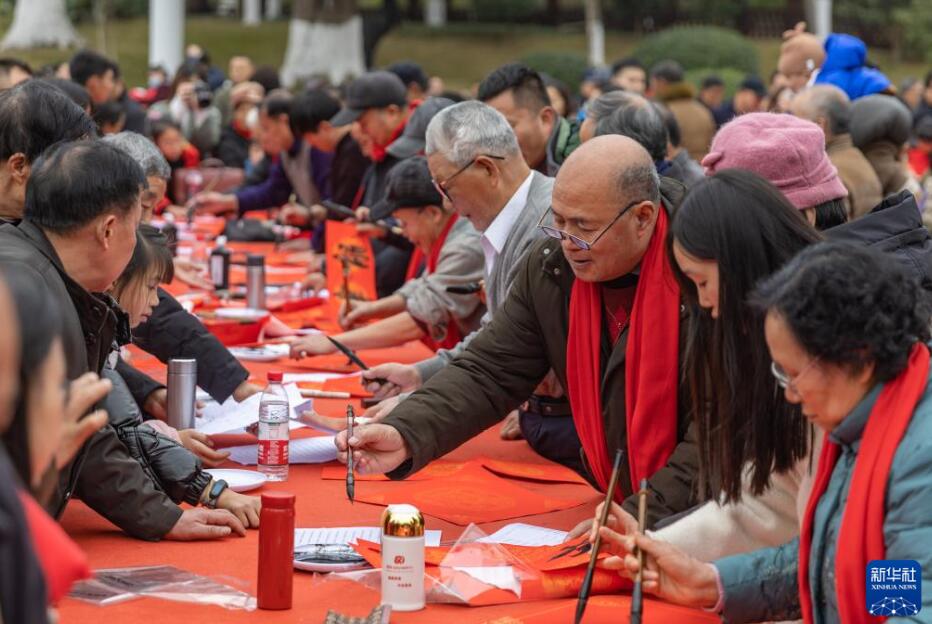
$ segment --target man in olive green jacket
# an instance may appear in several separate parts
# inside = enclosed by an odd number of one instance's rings
[[[601,283],[608,312],[621,282],[634,283],[661,211],[677,206],[684,187],[668,179],[661,185],[647,151],[628,137],[606,136],[589,141],[570,156],[557,176],[553,194],[554,226],[591,244],[585,251],[568,240],[545,239],[531,246],[506,300],[490,323],[477,335],[464,352],[380,422],[356,428],[350,443],[356,451],[357,467],[363,473],[383,472],[394,478],[404,478],[488,428],[527,397],[552,367],[562,386],[567,387],[567,344],[570,296],[575,279]],[[675,448],[665,464],[651,475],[649,524],[695,506],[693,481],[698,471],[696,450],[686,409],[678,409]],[[604,327],[601,385],[604,433],[609,457],[618,449],[627,449],[625,362],[628,331],[624,325],[614,345]],[[623,462],[619,485],[629,511],[636,509],[627,462]],[[344,461],[347,437],[344,431],[336,440]],[[654,323],[647,330],[660,332],[672,330]]]

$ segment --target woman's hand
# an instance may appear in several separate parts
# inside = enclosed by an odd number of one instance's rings
[[[365,302],[355,302],[350,310],[347,313],[347,304],[345,300],[340,305],[338,316],[338,323],[344,330],[348,330],[360,323],[367,320],[373,316],[373,304]]]
[[[322,334],[312,334],[299,338],[290,340],[291,347],[290,356],[294,359],[299,359],[313,356],[330,354],[336,351],[336,347]]]
[[[644,590],[673,603],[691,607],[712,608],[718,603],[719,597],[717,574],[714,566],[691,557],[669,543],[652,539],[640,533],[623,537],[621,547],[629,553],[624,558],[624,569],[631,578],[635,577],[640,567],[638,558],[634,554],[635,546],[643,550],[645,555],[645,565],[642,575],[642,586]],[[612,541],[618,536],[604,526],[601,530],[603,540]],[[610,567],[607,559],[602,565]]]
[[[218,451],[213,448],[214,444],[210,437],[206,434],[192,429],[185,429],[178,432],[182,446],[200,458],[207,468],[215,468],[222,464],[230,455],[229,451]]]
[[[226,510],[233,514],[242,524],[247,529],[252,528],[254,529],[259,527],[259,517],[261,509],[261,499],[257,497],[247,496],[238,493],[227,487],[221,494],[217,501],[217,508]]]

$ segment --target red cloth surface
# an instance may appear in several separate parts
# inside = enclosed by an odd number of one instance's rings
[[[379,593],[349,581],[315,582],[311,574],[295,572],[294,607],[288,611],[229,611],[219,608],[145,598],[103,608],[66,598],[59,607],[63,624],[115,624],[145,622],[227,623],[244,622],[320,624],[329,608],[358,617],[368,613],[379,601]],[[227,576],[245,580],[255,593],[257,569],[258,531],[250,531],[246,538],[229,538],[218,541],[187,543],[169,542],[151,543],[130,538],[79,501],[71,501],[63,517],[62,525],[88,556],[92,569],[167,564],[213,577]],[[502,442],[495,426],[448,455],[443,461],[422,470],[423,476],[443,477],[454,492],[457,474],[470,472],[462,464],[473,459],[498,473],[526,477],[522,481],[498,479],[532,499],[569,499],[578,501],[568,508],[528,516],[525,501],[516,501],[520,518],[479,524],[488,534],[514,520],[566,530],[591,517],[601,497],[594,489],[561,475],[563,471],[534,453],[525,442]],[[296,526],[300,528],[336,526],[378,526],[382,505],[348,502],[342,479],[333,479],[334,471],[345,470],[340,464],[293,465],[287,482],[268,484],[253,492],[284,491],[296,494]],[[446,605],[430,605],[421,612],[392,614],[392,623],[434,623],[455,618],[457,624],[489,623],[504,624],[569,622],[575,609],[575,601],[562,599],[472,608]],[[643,622],[683,624],[717,622],[717,616],[646,599]],[[620,595],[591,597],[584,622],[591,624],[626,621],[630,598]],[[359,352],[359,357],[370,366],[387,361],[415,362],[432,354],[422,343],[414,342],[399,348]],[[244,362],[254,381],[262,383],[268,370],[299,372],[312,368],[290,359],[271,363]],[[154,358],[132,347],[132,363],[157,379],[165,379],[165,367]],[[357,499],[409,485],[357,478]],[[443,530],[444,541],[460,537],[462,527],[425,513],[427,528]],[[345,412],[346,400],[315,399],[315,409],[324,415],[339,416]],[[312,309],[293,313],[285,322],[295,325],[316,311]],[[344,367],[345,356],[328,362],[355,373],[355,367]],[[248,439],[222,439],[223,445],[248,443]],[[312,435],[311,430],[297,430],[295,436]],[[358,398],[348,401],[361,409]],[[243,468],[229,462],[225,467]],[[326,470],[330,479],[321,478]]]

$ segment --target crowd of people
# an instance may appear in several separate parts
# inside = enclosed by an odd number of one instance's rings
[[[730,622],[785,620],[866,622],[864,569],[871,560],[918,560],[932,582],[932,396],[929,343],[932,338],[932,74],[898,88],[867,62],[864,42],[843,33],[820,40],[799,27],[787,33],[770,83],[748,75],[727,100],[724,80],[711,74],[694,86],[674,59],[647,68],[633,57],[589,72],[580,85],[565,85],[518,62],[493,69],[470,94],[451,91],[413,62],[397,63],[337,86],[321,83],[283,90],[275,70],[234,56],[225,75],[196,44],[180,68],[151,67],[146,87],[127,89],[116,62],[88,49],[38,72],[16,59],[0,59],[0,563],[16,574],[0,577],[0,620],[28,624],[50,621],[48,610],[87,565],[78,549],[37,547],[71,542],[55,521],[74,497],[136,539],[202,540],[244,534],[259,523],[260,500],[225,489],[205,471],[228,458],[205,434],[166,425],[167,389],[126,361],[122,347],[131,343],[165,362],[178,356],[197,359],[197,384],[218,401],[242,401],[260,390],[230,352],[161,285],[176,279],[210,290],[203,266],[179,255],[159,226],[200,212],[241,222],[260,211],[305,233],[291,244],[307,267],[305,288],[324,288],[326,220],[348,220],[372,242],[378,299],[340,308],[338,340],[352,349],[388,347],[420,339],[436,354],[414,365],[384,364],[362,374],[380,403],[365,413],[373,421],[335,439],[342,460],[352,446],[359,471],[405,478],[493,425],[606,491],[616,449],[625,457],[606,526],[582,522],[570,536],[600,535],[612,555],[602,565],[630,576],[642,571],[645,589],[671,602],[713,610]],[[318,333],[291,341],[294,359],[333,353],[334,344]],[[648,532],[637,532],[637,494],[642,478],[649,482]],[[210,168],[237,182],[220,193],[196,181]]]

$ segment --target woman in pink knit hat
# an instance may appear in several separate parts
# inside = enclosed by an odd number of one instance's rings
[[[848,194],[825,150],[825,135],[815,123],[789,115],[769,113],[750,113],[738,117],[722,127],[713,139],[710,150],[701,163],[708,176],[723,169],[738,168],[753,171],[777,187],[796,208],[802,211],[807,220],[819,230],[824,230],[847,222],[847,214],[844,200]]]

